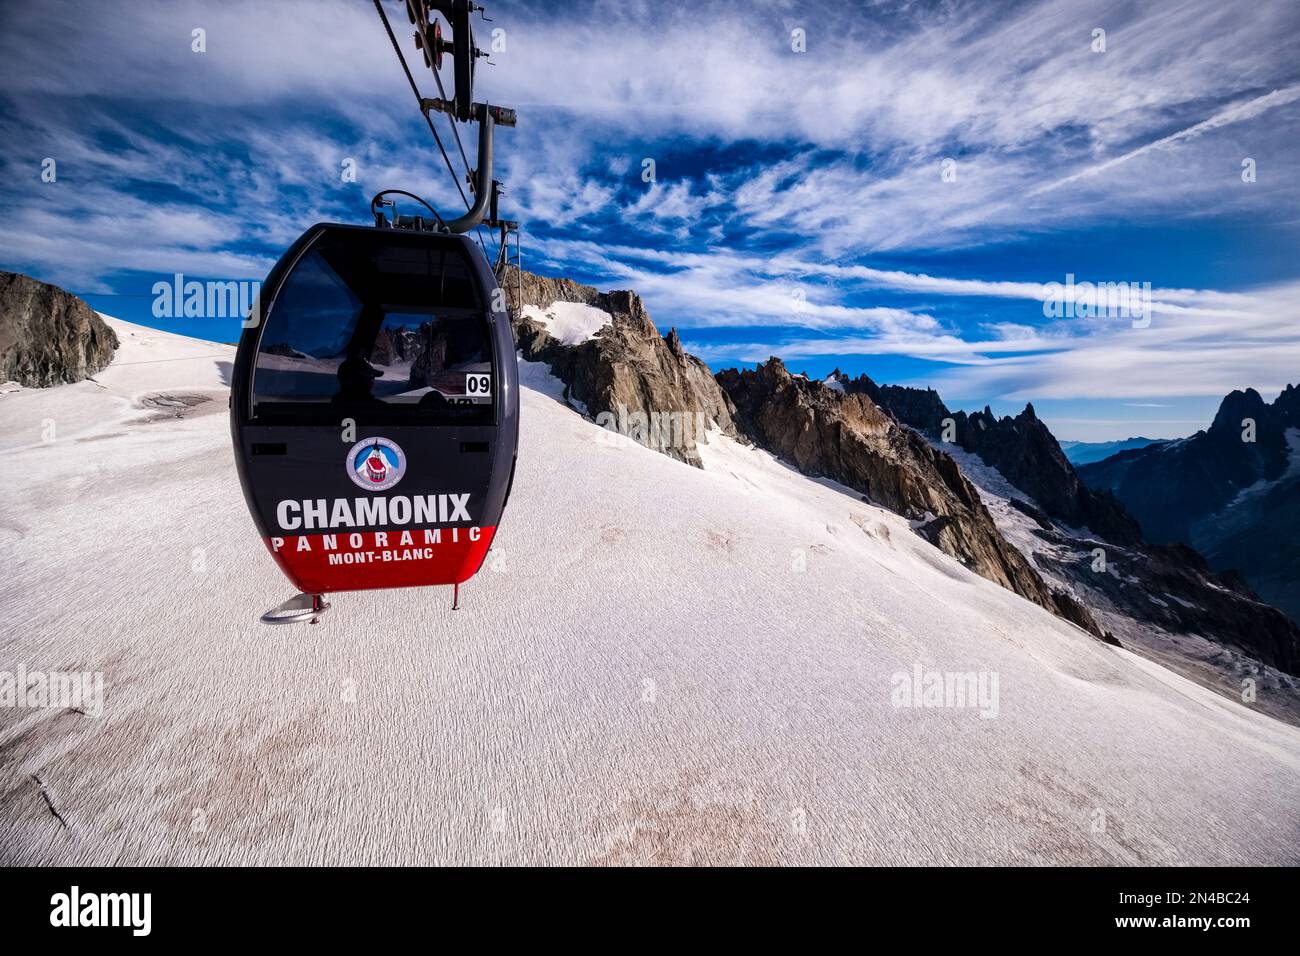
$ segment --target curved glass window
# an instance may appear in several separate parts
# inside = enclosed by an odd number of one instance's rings
[[[471,266],[458,239],[377,229],[326,232],[299,258],[271,304],[261,336],[253,378],[253,416],[258,419],[337,423],[340,418],[456,424],[493,424],[494,416],[491,331]]]

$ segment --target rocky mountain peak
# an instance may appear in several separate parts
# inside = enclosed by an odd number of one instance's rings
[[[1209,429],[1210,433],[1215,435],[1226,434],[1235,437],[1241,433],[1243,419],[1252,418],[1259,422],[1268,416],[1269,407],[1260,394],[1253,388],[1242,390],[1234,390],[1224,398]]]
[[[544,362],[566,386],[566,397],[592,418],[680,461],[700,466],[697,445],[710,425],[735,436],[731,402],[718,386],[706,364],[686,352],[675,329],[661,337],[639,295],[627,289],[605,293],[571,281],[511,270],[503,280],[518,348],[525,360]],[[572,346],[560,342],[540,323],[522,314],[523,306],[534,306],[543,311],[560,302],[580,303],[609,313],[609,322],[594,337]]]
[[[1236,390],[1224,397],[1209,429],[1175,441],[1129,450],[1081,467],[1078,474],[1092,487],[1113,492],[1140,521],[1147,540],[1158,543],[1185,542],[1207,556],[1211,567],[1220,571],[1237,568],[1262,596],[1300,621],[1300,550],[1294,546],[1300,524],[1300,478],[1290,473],[1293,452],[1286,431],[1300,425],[1300,390],[1289,384],[1269,406],[1255,389]],[[1254,419],[1254,429],[1242,426],[1243,419]],[[1292,651],[1291,661],[1300,661],[1300,649]]]
[[[672,327],[665,339],[668,348],[675,356],[684,357],[685,352],[675,327]]]
[[[1188,462],[1183,446],[1197,450],[1205,436],[1186,440],[1170,451],[1159,445],[1128,451],[1076,471],[1030,403],[1017,417],[996,418],[989,407],[971,414],[948,411],[932,391],[879,385],[872,394],[895,418],[927,435],[943,448],[941,421],[950,416],[955,426],[955,445],[977,456],[1038,506],[1012,497],[1006,506],[1031,516],[1042,544],[1033,553],[1035,567],[1050,583],[1067,583],[1107,627],[1140,641],[1154,629],[1171,634],[1199,634],[1223,645],[1236,647],[1269,664],[1294,672],[1300,657],[1296,627],[1280,612],[1266,605],[1236,576],[1214,574],[1193,548],[1149,544],[1129,510],[1110,489],[1084,485],[1080,474],[1101,467],[1124,474],[1134,459],[1163,469],[1142,479],[1140,489],[1167,508],[1172,500],[1179,515],[1188,499],[1179,482],[1197,489],[1233,487],[1230,482],[1206,482],[1202,476],[1226,467],[1230,455],[1219,454]],[[1099,538],[1123,574],[1095,573],[1090,560]],[[1243,446],[1238,429],[1231,433],[1238,450]],[[1244,391],[1233,402],[1251,402]],[[1277,419],[1278,398],[1270,420]]]
[[[1300,427],[1300,389],[1293,385],[1288,384],[1273,403],[1272,408],[1279,421],[1288,427]]]
[[[821,382],[794,373],[776,356],[752,370],[724,370],[715,376],[685,348],[675,328],[660,336],[640,297],[628,290],[604,293],[586,285],[524,273],[507,278],[516,338],[524,359],[546,362],[566,387],[567,399],[598,421],[677,412],[754,442],[805,473],[834,479],[875,503],[912,519],[918,534],[980,574],[1102,637],[1118,610],[1151,627],[1151,615],[1165,615],[1157,625],[1178,633],[1197,632],[1237,645],[1283,667],[1294,667],[1294,628],[1278,613],[1224,579],[1209,585],[1210,573],[1195,551],[1146,546],[1136,524],[1111,493],[1085,487],[1031,403],[1014,417],[997,418],[989,407],[974,413],[950,412],[935,391],[877,384],[864,374],[852,379],[838,368]],[[1036,503],[1011,502],[1030,516],[1060,557],[1030,556],[1004,537],[981,495],[941,444],[948,420],[955,426],[955,446],[978,457]],[[609,322],[588,340],[568,346],[550,335],[545,324],[521,314],[521,303],[545,310],[560,302],[580,303],[608,312]],[[1094,544],[1069,529],[1086,528],[1112,546],[1150,588],[1124,588],[1125,578],[1096,574],[1070,555],[1087,554]],[[631,437],[672,457],[699,466],[696,444],[703,434],[690,430],[668,444],[652,433]],[[1149,601],[1147,593],[1177,596],[1177,600]],[[1290,391],[1279,398],[1279,407],[1295,400]],[[1093,601],[1107,623],[1103,629],[1093,611]],[[1234,402],[1254,400],[1244,391]]]
[[[936,392],[932,389],[918,389],[889,385],[879,385],[864,373],[848,381],[846,391],[863,393],[869,396],[875,403],[888,411],[901,422],[928,434],[938,435],[942,429],[943,421],[949,414]]]
[[[1112,496],[1094,491],[1084,486],[1050,430],[1036,415],[1031,403],[1015,418],[996,419],[987,409],[982,418],[985,427],[977,430],[962,428],[958,412],[957,442],[965,449],[975,453],[1033,499],[1047,513],[1073,527],[1090,529],[1094,533],[1118,544],[1136,544],[1141,538],[1139,526]]]

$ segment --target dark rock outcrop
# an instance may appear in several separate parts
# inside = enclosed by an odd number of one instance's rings
[[[92,376],[110,364],[119,342],[113,330],[81,299],[59,288],[16,273],[0,272],[0,381],[15,380],[27,387],[45,387],[80,381]]]
[[[1041,530],[1052,530],[1054,526],[1046,514],[1036,507],[1020,499],[1014,497],[1009,500],[1009,504],[1017,510],[1031,517]]]
[[[919,523],[917,533],[979,574],[1079,625],[1100,637],[1104,633],[1085,608],[1065,595],[1055,595],[1021,553],[1001,536],[974,486],[962,475],[955,461],[883,411],[861,389],[838,390],[790,373],[779,359],[773,358],[754,371],[722,370],[716,379],[734,403],[736,424],[741,434],[810,475],[828,477],[863,494],[872,501]]]
[[[735,436],[731,403],[715,381],[707,365],[684,350],[674,329],[666,337],[659,333],[637,293],[629,291],[599,292],[590,286],[511,270],[504,280],[518,346],[524,359],[546,363],[566,387],[566,399],[581,405],[593,419],[671,457],[699,466],[697,443],[709,425],[715,425],[725,433]],[[609,313],[611,321],[589,340],[572,346],[559,342],[541,323],[522,315],[521,305],[532,305],[544,310],[556,302],[579,302]]]
[[[1204,554],[1211,567],[1227,573],[1239,574],[1263,599],[1287,612],[1293,620],[1300,622],[1300,473],[1265,485],[1258,492],[1242,495],[1229,506],[1198,519],[1191,527],[1191,544]]]

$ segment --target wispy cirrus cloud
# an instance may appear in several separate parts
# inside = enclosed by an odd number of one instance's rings
[[[1012,401],[1178,395],[1219,396],[1248,382],[1265,391],[1280,390],[1300,370],[1300,335],[1296,334],[1300,281],[1247,292],[1160,288],[1151,289],[1150,319],[1100,316],[1048,320],[1041,309],[1050,283],[993,281],[829,264],[789,256],[765,258],[732,254],[682,253],[558,241],[541,245],[541,254],[582,263],[616,283],[644,290],[674,311],[690,313],[695,329],[719,326],[736,329],[735,341],[687,340],[688,347],[715,364],[761,362],[774,353],[790,360],[830,357],[906,356],[931,363],[924,377],[908,384],[931,385],[959,399],[996,397]],[[1033,322],[989,322],[961,327],[924,305],[936,295],[1026,303]],[[887,308],[838,304],[838,299],[861,300],[863,292],[875,289],[896,292],[902,305]],[[745,330],[776,329],[777,339],[747,339]],[[833,280],[829,292],[820,280]]]
[[[1300,101],[1300,83],[1234,104],[1187,128],[1075,172],[1061,179],[1035,187],[1030,194],[1035,195],[1061,188],[1088,177],[1098,176],[1118,166],[1158,150],[1165,149],[1226,126],[1256,118],[1273,109]]]

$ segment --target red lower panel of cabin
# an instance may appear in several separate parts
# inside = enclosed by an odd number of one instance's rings
[[[306,593],[459,584],[473,576],[482,564],[496,528],[495,527],[370,531],[265,538],[266,544],[283,572],[299,590]]]

